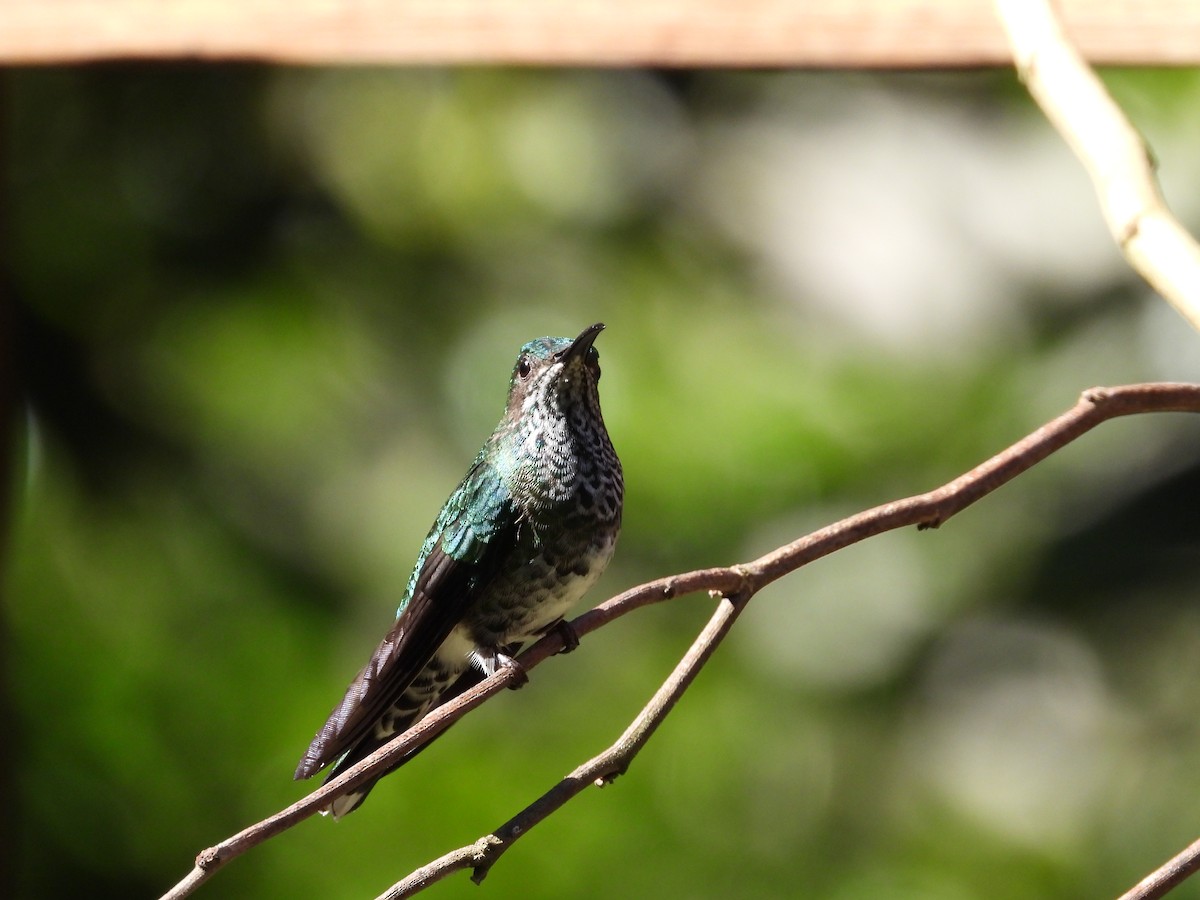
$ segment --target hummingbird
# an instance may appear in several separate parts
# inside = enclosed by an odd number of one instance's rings
[[[522,346],[512,372],[505,412],[461,482],[446,501],[421,548],[392,626],[305,751],[293,777],[305,780],[331,764],[328,782],[441,705],[512,661],[522,645],[557,627],[565,627],[563,616],[597,580],[610,561],[620,529],[624,488],[622,468],[606,429],[598,399],[599,355],[593,344],[604,325],[598,322],[574,337],[543,337]],[[360,806],[376,779],[334,799],[324,811],[338,819]],[[409,760],[421,747],[399,760],[385,775]]]

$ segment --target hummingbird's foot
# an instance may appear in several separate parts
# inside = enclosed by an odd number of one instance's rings
[[[563,644],[562,650],[556,651],[561,654],[569,653],[577,649],[580,643],[580,639],[577,630],[567,621],[562,617],[541,628],[538,633],[545,636],[553,632],[557,632]]]
[[[516,690],[525,686],[529,682],[529,677],[524,667],[514,658],[499,651],[496,655],[497,666],[501,668],[510,669],[514,671],[514,675],[513,682],[509,685],[509,689]]]
[[[518,643],[501,648],[490,648],[486,650],[477,649],[473,655],[474,661],[485,677],[492,677],[502,668],[515,670],[513,682],[509,687],[516,690],[528,683],[528,676],[525,668],[509,653],[514,653],[520,648]]]
[[[563,647],[558,653],[565,654],[572,652],[577,649],[580,643],[580,639],[578,633],[571,623],[564,619],[560,619],[551,625],[551,629],[557,631],[563,643]]]

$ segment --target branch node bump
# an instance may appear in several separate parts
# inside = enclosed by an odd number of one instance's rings
[[[1152,172],[1157,173],[1160,167],[1160,162],[1158,156],[1151,145],[1138,130],[1138,136],[1141,143],[1147,166]]]
[[[218,847],[211,847],[202,851],[196,858],[195,863],[198,868],[206,871],[219,865],[220,861],[220,852]]]
[[[736,605],[741,605],[754,595],[758,589],[758,580],[754,573],[746,566],[741,564],[730,565],[730,571],[738,576],[739,582],[735,590],[731,592],[726,592],[725,596]]]
[[[1100,405],[1111,397],[1111,392],[1108,388],[1102,387],[1095,387],[1085,390],[1082,394],[1080,398],[1095,405]]]
[[[1123,225],[1118,236],[1118,245],[1123,249],[1138,236],[1140,229],[1140,217],[1135,217]]]
[[[471,857],[474,863],[471,879],[477,885],[482,883],[499,853],[503,852],[505,841],[493,833],[480,838],[474,845]],[[514,835],[519,834],[519,829],[514,831]]]
[[[504,845],[505,841],[493,833],[480,838],[476,843],[475,848],[475,858],[481,863],[488,861],[493,855],[496,849]]]
[[[619,777],[627,772],[628,768],[628,761],[622,761],[611,765],[612,766],[594,779],[593,784],[598,788],[602,788],[612,784]]]

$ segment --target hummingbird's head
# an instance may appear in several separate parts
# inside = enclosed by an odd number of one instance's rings
[[[577,337],[545,337],[529,342],[522,347],[513,371],[509,394],[508,411],[511,416],[518,416],[531,409],[532,404],[559,401],[552,405],[563,407],[582,400],[596,398],[596,385],[600,377],[599,354],[592,344],[605,325],[597,323],[583,330]]]

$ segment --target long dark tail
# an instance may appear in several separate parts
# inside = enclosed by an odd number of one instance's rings
[[[323,783],[327,783],[370,755],[409,728],[434,709],[457,697],[483,680],[483,674],[473,667],[468,669],[440,695],[435,705],[421,715],[414,714],[410,719],[396,719],[395,731],[387,737],[380,737],[370,734],[362,740],[337,761],[326,776]],[[336,821],[359,807],[379,779],[401,767],[430,745],[444,731],[409,751],[383,773],[333,800],[321,813],[331,815]]]

